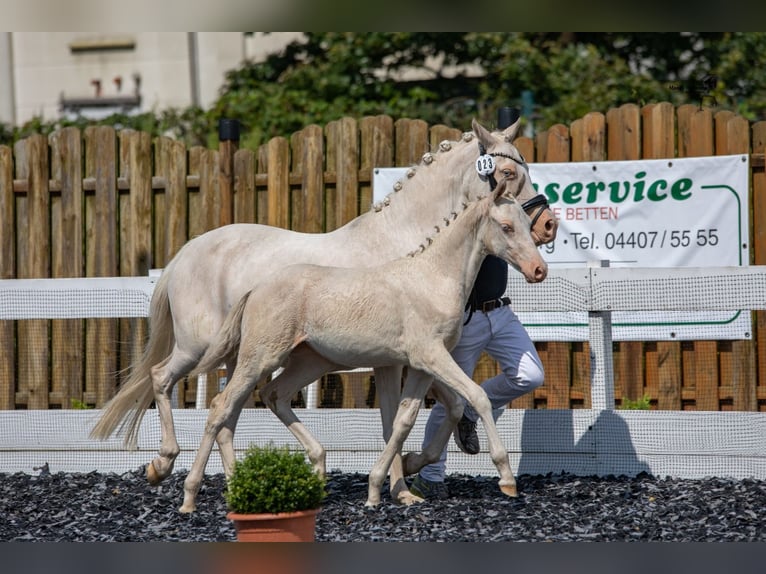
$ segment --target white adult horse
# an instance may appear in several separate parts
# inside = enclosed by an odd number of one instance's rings
[[[382,203],[336,230],[321,234],[306,234],[258,224],[234,224],[214,229],[189,241],[166,266],[154,290],[150,313],[150,337],[144,352],[115,396],[104,406],[90,436],[103,440],[118,432],[125,433],[125,444],[134,447],[145,410],[155,401],[161,426],[160,454],[146,467],[147,479],[155,484],[170,474],[179,451],[172,416],[170,396],[173,386],[197,365],[228,312],[246,292],[262,282],[268,282],[274,273],[288,264],[307,263],[345,267],[367,267],[405,256],[464,202],[472,201],[489,191],[488,181],[505,179],[521,173],[523,184],[516,190],[518,200],[529,207],[533,221],[533,235],[539,244],[554,240],[558,226],[543,197],[537,194],[529,179],[526,162],[512,143],[518,130],[519,121],[503,131],[492,133],[474,120],[473,129],[456,142],[442,142],[437,153],[426,153],[418,166],[413,167]],[[382,366],[374,370],[385,439],[389,438],[399,397],[395,383],[401,382],[402,366]],[[323,360],[314,365],[301,361],[300,349],[290,362],[290,368],[300,371],[307,383],[338,367]],[[218,439],[225,472],[230,474],[235,458],[232,442],[235,420],[221,429]],[[407,504],[412,498],[403,479],[400,459],[391,468],[391,491],[393,499]],[[325,470],[324,449],[316,442],[307,446],[307,454],[319,471]],[[298,436],[306,432],[298,420],[288,428]],[[482,171],[487,167],[487,156],[493,163],[491,171],[477,173],[479,157]],[[230,362],[226,368],[231,379],[234,366]]]
[[[236,357],[235,373],[222,392],[213,399],[198,452],[184,484],[184,501],[180,512],[194,511],[195,500],[213,444],[219,431],[234,420],[259,382],[280,367],[298,346],[334,364],[355,367],[407,365],[409,369],[392,435],[370,474],[367,506],[376,506],[380,501],[380,489],[391,463],[409,433],[432,378],[440,381],[472,403],[487,430],[490,454],[500,474],[500,489],[510,496],[516,496],[516,486],[505,449],[494,424],[490,402],[484,390],[462,371],[449,353],[462,332],[463,310],[482,262],[488,253],[500,257],[520,271],[530,283],[544,280],[548,269],[529,232],[530,220],[512,194],[504,195],[507,180],[503,180],[488,197],[473,202],[447,227],[437,233],[429,247],[405,257],[373,267],[358,268],[326,267],[308,264],[290,265],[274,273],[268,282],[259,282],[231,311],[215,341],[211,343],[198,368],[203,372]],[[282,375],[264,386],[262,397],[272,409]],[[513,183],[522,186],[524,175]]]

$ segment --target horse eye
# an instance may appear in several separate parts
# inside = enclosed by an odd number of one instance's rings
[[[513,231],[513,226],[509,224],[503,224],[502,227],[503,232],[507,234],[511,234]]]

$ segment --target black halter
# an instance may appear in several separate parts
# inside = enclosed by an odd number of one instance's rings
[[[538,194],[538,195],[523,203],[522,206],[523,210],[531,217],[531,223],[530,228],[534,228],[534,226],[541,215],[549,206],[548,201],[546,196],[542,194]],[[530,212],[536,208],[540,208],[532,216]]]

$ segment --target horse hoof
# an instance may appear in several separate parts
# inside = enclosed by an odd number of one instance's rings
[[[158,484],[165,478],[161,476],[157,471],[153,461],[146,465],[146,477],[149,484],[154,486]]]
[[[518,497],[518,493],[516,485],[500,485],[500,489],[505,495],[509,497],[514,498]]]
[[[420,497],[415,495],[408,491],[399,493],[396,497],[394,501],[398,504],[406,506],[410,506],[414,504],[418,504],[424,502],[424,499]]]
[[[197,509],[195,505],[191,505],[187,506],[185,503],[179,508],[179,512],[183,514],[188,514],[193,512]]]

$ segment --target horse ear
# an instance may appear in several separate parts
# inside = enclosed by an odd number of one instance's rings
[[[504,138],[508,143],[512,143],[516,136],[520,128],[521,122],[520,117],[518,120],[504,130],[503,133]]]
[[[491,133],[485,128],[474,118],[472,121],[472,128],[480,142],[484,145],[485,149],[489,149],[489,148],[495,141],[492,137]]]
[[[496,202],[505,195],[506,190],[507,180],[503,178],[500,181],[493,191],[493,201]]]

